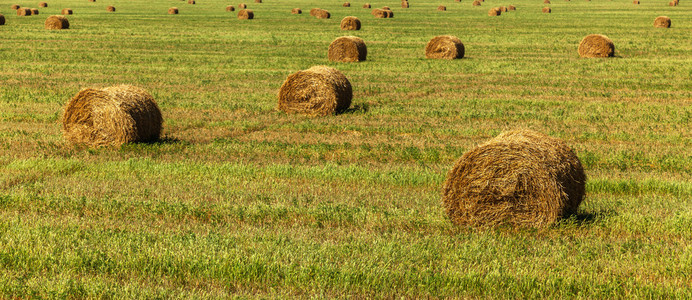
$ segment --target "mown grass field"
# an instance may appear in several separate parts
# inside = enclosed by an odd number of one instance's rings
[[[546,6],[541,0],[486,0],[480,8],[469,2],[411,0],[411,9],[401,9],[398,1],[371,1],[372,7],[391,6],[394,19],[374,19],[360,1],[345,9],[338,0],[265,0],[263,4],[248,3],[256,19],[243,22],[224,10],[229,1],[199,0],[195,6],[181,1],[52,1],[35,17],[17,17],[6,0],[0,7],[7,20],[0,33],[0,298],[63,297],[151,298],[156,297],[301,297],[622,298],[692,298],[692,14],[692,2],[682,0],[676,8],[661,0],[643,0],[640,6],[628,0],[556,1]],[[587,195],[579,214],[553,227],[538,230],[502,228],[483,231],[452,227],[441,205],[441,189],[447,172],[461,154],[506,129],[529,128],[564,139],[578,153],[588,176]],[[158,143],[96,149],[75,148],[62,139],[60,121],[63,105],[82,88],[132,83],[148,90],[159,103],[165,118],[164,139]],[[337,116],[310,118],[276,112],[277,91],[288,74],[315,65],[328,65],[343,71],[354,88],[353,110]],[[360,63],[330,63],[326,51],[331,40],[342,35],[357,35],[368,43],[368,60]],[[453,61],[425,60],[423,47],[433,36],[456,34],[466,45],[466,58]],[[615,41],[615,59],[579,59],[576,46],[585,35],[603,33]],[[69,31],[44,31],[46,17],[72,7]],[[352,15],[360,18],[364,27],[358,32],[340,32],[340,19]],[[490,7],[513,4],[518,9],[498,17],[486,16]],[[329,10],[333,18],[319,21],[307,13],[313,6]],[[655,16],[671,16],[672,29],[652,27]],[[170,6],[180,7],[180,15],[166,15]],[[303,8],[303,15],[290,15],[293,7]],[[105,12],[108,4],[117,7],[116,13]],[[38,2],[14,1],[35,8]],[[539,12],[550,5],[553,14]],[[435,11],[443,3],[448,11]]]

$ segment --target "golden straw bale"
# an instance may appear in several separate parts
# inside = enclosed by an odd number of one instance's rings
[[[542,10],[543,13],[551,13],[551,8],[549,7],[544,7]]]
[[[678,3],[680,2],[676,1],[670,1],[669,4],[669,6],[678,6]]]
[[[344,7],[350,7],[351,6],[350,2],[345,2],[341,5]]]
[[[377,9],[373,9],[371,13],[376,18],[386,18],[388,17],[388,13],[386,10],[375,8]]]
[[[614,45],[613,41],[604,35],[596,34],[592,34],[583,38],[578,47],[578,52],[581,57],[591,58],[600,57],[614,57]]]
[[[446,6],[441,5],[437,7],[437,10],[440,11],[446,11]]]
[[[383,6],[382,9],[385,10],[391,10],[391,8],[387,6]]]
[[[331,16],[328,10],[320,9],[315,13],[315,17],[319,19],[329,19]]]
[[[344,36],[336,39],[329,45],[328,52],[328,60],[336,62],[354,62],[365,61],[367,57],[367,48],[363,39],[353,36]]]
[[[254,3],[262,3],[262,0],[254,0]]]
[[[238,9],[246,9],[247,7],[248,6],[244,3],[242,3],[238,5]]]
[[[11,8],[12,10],[16,10],[20,8],[21,6],[19,4],[15,4],[11,6]]]
[[[551,4],[550,0],[544,0],[544,2],[542,3],[547,4]]]
[[[671,26],[671,20],[669,17],[665,16],[658,16],[654,21],[654,27],[661,28],[670,28]]]
[[[508,8],[508,10],[513,11],[517,10],[516,9],[516,7],[512,5],[509,5]]]
[[[177,14],[179,13],[179,9],[176,7],[172,7],[168,9],[168,14]]]
[[[42,8],[48,7],[48,6],[47,2],[40,2],[38,6]]]
[[[159,140],[163,121],[160,109],[151,95],[141,88],[127,85],[122,85],[99,89],[83,89],[67,103],[62,120],[64,137],[73,144],[82,144],[95,147],[111,145],[116,146],[126,143],[143,142],[149,142]]]
[[[235,11],[235,7],[232,5],[228,5],[225,10],[228,12],[232,12]]]
[[[425,50],[426,58],[431,59],[460,59],[464,57],[465,49],[463,44],[460,39],[454,36],[446,35],[437,36],[430,40],[426,46]]]
[[[363,8],[367,8],[367,9],[371,8],[371,5],[369,3],[365,3],[363,6]]]
[[[501,14],[501,9],[497,7],[493,8],[492,8],[488,11],[488,15],[491,16],[500,16]]]
[[[72,9],[68,8],[65,8],[61,10],[61,14],[64,15],[72,15],[73,13]]]
[[[508,12],[508,8],[504,6],[502,6],[498,8],[501,10],[499,11],[504,12]]]
[[[31,8],[30,11],[31,9],[31,14],[34,15],[39,15],[39,10],[35,8]]]
[[[248,9],[243,9],[241,10],[240,10],[237,17],[242,20],[253,19],[254,17],[254,13],[252,10]]]
[[[636,5],[640,4],[640,1],[638,0],[634,0],[633,3],[634,4],[638,4]]]
[[[475,6],[481,6],[481,1],[477,0],[476,0],[474,1],[473,1],[472,5]]]
[[[401,3],[401,7],[404,8],[410,8],[409,2],[407,1],[402,1]]]
[[[196,4],[196,1],[194,0],[188,0],[188,2],[186,3],[191,4]]]
[[[312,16],[316,16],[317,12],[322,9],[320,8],[314,8],[310,10],[310,15]]]
[[[278,94],[278,109],[287,113],[295,113],[316,116],[323,116],[341,113],[350,107],[353,95],[351,85],[347,78],[339,71],[333,68],[325,66],[315,66],[307,70],[302,70],[288,76],[286,80],[282,85]]]
[[[458,160],[448,174],[443,190],[443,204],[452,223],[459,226],[486,228],[504,225],[539,228],[549,226],[563,218],[576,213],[584,197],[586,178],[581,162],[575,153],[564,141],[530,130],[516,130],[503,133],[487,142],[468,151]]]
[[[117,9],[113,6],[107,6],[106,10],[109,12],[115,12],[116,10]]]
[[[341,30],[360,30],[361,26],[361,22],[360,21],[357,17],[352,16],[348,16],[344,18],[343,18],[340,25]]]
[[[299,8],[293,8],[291,12],[293,14],[302,14],[302,10]]]
[[[18,16],[31,16],[32,13],[30,8],[27,8],[23,7],[18,9],[17,8],[17,12],[16,10]]]

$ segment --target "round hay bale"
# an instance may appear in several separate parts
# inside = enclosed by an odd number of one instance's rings
[[[96,0],[89,0],[89,2],[96,2]]]
[[[315,17],[319,19],[329,19],[331,16],[329,12],[329,11],[321,9],[315,13]]]
[[[446,6],[441,5],[437,7],[437,10],[440,11],[446,11]]]
[[[491,16],[500,16],[501,14],[501,9],[496,7],[495,8],[491,8],[488,12],[488,15]]]
[[[126,143],[149,142],[159,140],[163,121],[160,109],[151,95],[141,88],[127,85],[121,85],[100,89],[83,89],[67,103],[62,120],[64,137],[73,144],[83,144],[95,147],[111,145],[116,146]]]
[[[499,8],[501,12],[508,12],[508,8],[504,6],[502,6]]]
[[[407,1],[402,1],[401,6],[403,8],[410,8],[409,2]]]
[[[379,9],[375,8],[377,9],[373,9],[371,13],[375,18],[387,18],[388,16],[388,14],[386,10]]]
[[[670,3],[669,1],[669,6],[677,6],[678,4],[678,2],[676,1],[671,1]]]
[[[176,7],[172,7],[168,9],[168,14],[173,15],[173,14],[177,14],[179,13],[179,9]]]
[[[196,4],[195,0],[188,0],[189,1],[186,3],[190,4],[194,4],[192,5]]]
[[[659,28],[670,28],[671,26],[671,20],[669,17],[665,16],[658,16],[654,21],[654,27]]]
[[[391,8],[387,6],[383,6],[382,9],[385,10],[391,10]]]
[[[393,11],[389,10],[384,10],[387,15],[386,18],[393,18],[394,16],[394,15]]]
[[[341,30],[360,30],[361,26],[361,22],[360,21],[357,17],[353,16],[348,16],[344,18],[343,18],[340,24],[340,25]]]
[[[252,10],[248,9],[243,9],[241,10],[240,10],[237,17],[239,18],[237,19],[246,20],[253,19],[254,17],[254,13]]]
[[[53,30],[68,29],[69,29],[69,22],[67,18],[61,15],[52,15],[47,18],[44,24],[45,29]]]
[[[364,8],[370,9],[371,7],[372,6],[368,3],[366,3],[363,5],[363,9]]]
[[[262,0],[254,0],[254,3],[262,3]]]
[[[443,204],[452,223],[459,226],[469,226],[483,228],[505,225],[541,228],[553,224],[560,219],[576,213],[578,208],[584,197],[586,177],[580,160],[564,141],[530,130],[517,130],[503,133],[487,142],[468,151],[458,160],[448,174],[443,190]]]
[[[367,48],[363,39],[353,36],[344,36],[336,39],[329,45],[328,52],[328,60],[336,62],[354,62],[365,61],[367,57]]]
[[[425,50],[426,58],[431,59],[460,59],[464,57],[465,49],[463,44],[460,39],[454,36],[446,35],[441,36],[437,36],[430,40],[426,46]]]
[[[349,7],[352,5],[348,2],[344,2],[342,6],[345,7]]]
[[[551,8],[547,7],[544,7],[542,10],[543,13],[551,13]]]
[[[547,4],[551,4],[550,0],[544,0],[544,2],[542,3]]]
[[[510,5],[509,7],[508,5],[508,10],[513,11],[517,10],[516,9],[516,7],[512,5]]]
[[[316,16],[317,12],[322,9],[320,8],[314,8],[310,10],[310,15],[312,16]]]
[[[31,8],[30,11],[31,9],[31,14],[34,15],[39,15],[39,10],[36,8]]]
[[[109,12],[115,12],[116,10],[117,9],[113,6],[107,6],[106,10]]]
[[[278,94],[278,109],[287,113],[295,113],[314,116],[322,116],[331,115],[343,112],[350,107],[352,99],[352,88],[350,83],[346,77],[339,71],[333,68],[325,66],[314,66],[309,69],[300,71],[289,75],[281,87]]]
[[[246,9],[247,7],[248,6],[244,3],[242,3],[238,5],[238,8],[241,9]]]
[[[634,0],[633,3],[634,4],[639,5],[640,3],[640,1],[638,0]]]
[[[591,34],[582,39],[579,45],[578,50],[580,57],[590,58],[601,57],[610,57],[614,56],[614,45],[611,39],[604,35],[596,34]]]
[[[481,6],[481,1],[477,0],[476,0],[474,1],[473,1],[472,5],[475,6]]]
[[[302,14],[302,10],[299,8],[293,8],[291,12],[293,14]]]
[[[228,5],[225,10],[228,12],[232,12],[235,11],[235,7],[232,5]]]
[[[6,20],[4,16],[5,15],[0,14],[0,26],[3,25],[5,25]]]
[[[16,11],[18,16],[31,16],[31,9],[22,7],[24,8],[20,8]]]
[[[48,6],[47,2],[40,2],[38,6],[42,8],[48,7]]]
[[[12,10],[16,10],[20,8],[21,6],[18,4],[13,4],[11,7]]]
[[[72,9],[66,8],[65,8],[61,10],[61,14],[64,15],[72,15],[73,13]]]

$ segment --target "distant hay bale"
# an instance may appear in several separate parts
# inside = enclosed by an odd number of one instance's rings
[[[544,2],[542,3],[547,4],[551,4],[550,0],[544,0]]]
[[[40,2],[38,6],[42,8],[48,7],[48,6],[47,2]]]
[[[340,24],[340,25],[341,30],[360,30],[361,26],[361,22],[360,21],[357,17],[353,16],[348,16],[344,18],[343,18]]]
[[[367,48],[363,39],[353,36],[344,36],[336,39],[329,45],[328,52],[328,60],[336,62],[354,62],[365,61],[367,57]]]
[[[44,24],[45,29],[54,30],[69,29],[69,22],[67,18],[61,15],[52,15],[47,18]]]
[[[113,6],[107,6],[106,10],[109,12],[115,12],[116,10],[117,9]]]
[[[516,7],[512,5],[510,5],[509,7],[508,5],[508,10],[513,11],[517,10],[516,9]]]
[[[446,35],[437,36],[430,40],[426,46],[425,50],[426,58],[431,59],[460,59],[464,57],[465,49],[463,44],[460,39],[454,36]]]
[[[562,140],[529,130],[516,130],[503,133],[483,144],[464,153],[448,174],[443,190],[443,204],[452,223],[458,226],[468,226],[480,228],[487,228],[504,225],[539,228],[549,226],[563,218],[576,213],[584,197],[586,177],[581,162],[572,149]]]
[[[188,0],[188,2],[186,3],[191,4],[196,4],[195,0]]]
[[[235,7],[232,5],[228,5],[225,10],[228,12],[232,12],[235,11]]]
[[[392,9],[388,6],[383,6],[382,9],[385,10],[390,10]]]
[[[579,45],[578,50],[580,57],[590,58],[603,57],[610,57],[614,56],[614,44],[611,39],[604,35],[596,34],[591,34],[582,39]]]
[[[320,8],[314,8],[310,10],[310,15],[312,16],[316,16],[317,12],[322,9]]]
[[[543,13],[551,13],[551,8],[549,7],[544,7],[542,10]]]
[[[371,7],[372,6],[368,3],[366,3],[363,5],[363,9],[364,8],[370,9]]]
[[[383,9],[387,15],[386,18],[393,18],[394,16],[394,15],[393,11],[389,10],[387,10]]]
[[[242,3],[238,5],[238,9],[246,9],[247,7],[248,6],[244,3]]]
[[[407,1],[402,1],[401,3],[401,7],[404,8],[410,8],[409,2]]]
[[[640,4],[640,1],[638,0],[634,0],[633,3],[634,4],[638,4],[636,5]]]
[[[35,8],[31,8],[30,11],[31,9],[31,14],[34,15],[39,15],[39,10]]]
[[[345,2],[341,5],[344,7],[349,7],[352,5],[348,2]]]
[[[378,8],[374,9],[373,9],[371,13],[375,18],[387,18],[388,16],[388,12],[382,9],[376,9]]]
[[[5,25],[6,20],[4,16],[5,15],[0,14],[0,26],[3,25]]]
[[[262,3],[262,0],[254,0],[254,3]]]
[[[678,6],[678,2],[676,1],[670,1],[669,4],[669,6]]]
[[[89,2],[96,2],[96,0],[89,0]]]
[[[27,8],[23,7],[18,9],[17,10],[17,16],[31,16],[32,13],[30,8]]]
[[[316,116],[323,116],[341,113],[350,107],[353,95],[351,85],[347,78],[339,71],[333,68],[325,66],[315,66],[310,69],[299,71],[288,76],[278,92],[278,109],[287,113],[295,113]]]
[[[160,136],[163,121],[159,107],[151,95],[141,88],[127,85],[122,85],[99,89],[84,88],[67,103],[62,120],[64,137],[73,144],[82,144],[94,147],[106,146],[110,145],[117,146],[125,143],[150,142],[158,140]]]
[[[254,19],[254,13],[252,10],[248,9],[243,9],[239,11],[238,16],[237,14],[238,19],[245,20]]]
[[[501,9],[497,7],[493,8],[491,8],[488,12],[488,16],[500,16],[501,14]]]
[[[315,13],[315,17],[319,19],[329,19],[331,16],[330,12],[326,10],[322,9],[320,9]]]
[[[665,16],[658,16],[654,21],[654,27],[659,28],[670,28],[671,26],[671,20],[669,17]]]
[[[65,8],[61,10],[61,14],[64,15],[72,15],[73,13],[72,9],[66,8]]]
[[[19,4],[15,4],[11,6],[11,8],[12,10],[16,10],[20,8],[21,6]]]
[[[299,8],[293,8],[291,12],[293,14],[302,14],[302,10]]]
[[[446,6],[441,5],[437,7],[437,10],[440,11],[446,11]]]
[[[498,8],[501,10],[499,11],[504,12],[508,12],[508,8],[504,6],[502,6]]]
[[[481,6],[481,1],[477,0],[476,0],[474,1],[473,1],[472,5],[475,6]]]
[[[176,7],[172,7],[168,9],[168,14],[178,14],[179,12],[178,8]]]

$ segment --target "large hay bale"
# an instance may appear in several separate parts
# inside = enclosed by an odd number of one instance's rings
[[[302,10],[299,8],[293,8],[291,12],[293,14],[302,14]]]
[[[441,5],[437,7],[437,10],[440,11],[446,11],[446,6]]]
[[[591,34],[582,39],[580,43],[578,48],[578,52],[581,57],[591,58],[598,57],[610,57],[614,56],[614,45],[611,39],[604,35],[596,34]]]
[[[65,29],[69,29],[69,22],[67,18],[61,15],[52,15],[47,18],[44,24],[45,29],[56,30]]]
[[[62,120],[64,137],[74,144],[83,144],[95,147],[110,145],[120,145],[126,143],[155,141],[159,139],[163,121],[160,109],[151,95],[141,88],[127,85],[123,85],[99,89],[83,89],[67,103]]]
[[[17,8],[17,12],[16,10],[18,16],[31,16],[32,13],[30,8],[27,8],[23,7],[18,9]]]
[[[481,1],[477,0],[476,0],[474,1],[473,1],[472,5],[475,6],[481,6]]]
[[[517,227],[544,227],[553,224],[560,219],[575,213],[584,197],[586,177],[580,160],[564,141],[531,130],[517,130],[503,133],[487,142],[466,152],[455,164],[453,168],[448,174],[443,191],[443,204],[452,223],[456,225],[485,228],[501,225],[509,225]]]
[[[0,14],[0,25],[5,25],[6,20],[4,16],[5,15]]]
[[[109,12],[115,12],[116,10],[117,9],[113,6],[107,6],[106,10]]]
[[[549,7],[544,7],[542,10],[543,13],[551,13],[551,8]]]
[[[238,5],[238,8],[241,9],[246,9],[247,7],[248,6],[244,3],[242,3]]]
[[[658,16],[654,21],[654,27],[661,28],[670,28],[671,26],[671,20],[669,17],[665,16]]]
[[[328,19],[332,16],[331,15],[327,10],[320,9],[315,13],[315,17],[319,19]]]
[[[345,2],[341,5],[344,7],[350,7],[351,6],[350,2]]]
[[[373,9],[371,13],[375,18],[387,18],[388,16],[388,12],[384,10],[376,8],[377,9]]]
[[[343,18],[340,24],[340,25],[341,30],[360,30],[361,26],[361,22],[360,21],[357,17],[353,16],[348,16],[344,18]]]
[[[633,3],[634,4],[639,5],[640,3],[640,1],[638,0],[634,0]]]
[[[508,10],[513,11],[517,10],[516,9],[516,7],[512,5],[509,5],[508,8]]]
[[[229,5],[224,9],[228,12],[232,12],[235,11],[235,7],[233,5]]]
[[[39,15],[39,10],[35,8],[31,8],[30,11],[31,9],[31,14],[34,15]]]
[[[368,3],[366,3],[363,5],[363,9],[364,8],[370,9],[371,7],[372,6]]]
[[[329,45],[328,52],[328,58],[330,61],[341,62],[352,62],[365,61],[367,57],[367,48],[363,39],[353,36],[344,36],[336,39]]]
[[[401,3],[401,7],[404,8],[410,8],[409,2],[407,1],[402,1]]]
[[[243,9],[241,10],[240,10],[237,17],[239,18],[237,19],[246,20],[253,19],[254,17],[254,13],[252,10],[248,9]]]
[[[488,11],[488,15],[491,16],[500,16],[501,14],[501,9],[497,7],[493,8],[492,8]]]
[[[287,113],[295,113],[316,116],[323,116],[341,113],[350,107],[352,99],[352,88],[350,83],[346,77],[339,71],[333,68],[325,66],[315,66],[310,69],[299,71],[293,74],[289,75],[281,87],[278,94],[278,109]]]
[[[65,8],[61,10],[61,14],[64,15],[72,15],[73,13],[72,9],[66,8]]]
[[[12,10],[16,10],[20,8],[21,6],[18,4],[13,4],[11,7]]]
[[[547,4],[551,4],[550,0],[544,0],[544,2],[542,3]]]
[[[425,50],[426,58],[431,59],[460,59],[464,57],[465,49],[463,44],[460,39],[454,36],[446,35],[437,36],[430,40],[426,46]]]
[[[321,10],[321,8],[314,8],[310,10],[310,15],[312,16],[316,16],[317,12]]]
[[[41,2],[37,5],[42,8],[48,7],[48,6],[47,2]]]
[[[177,14],[179,13],[179,9],[176,7],[172,7],[168,9],[168,14]]]

